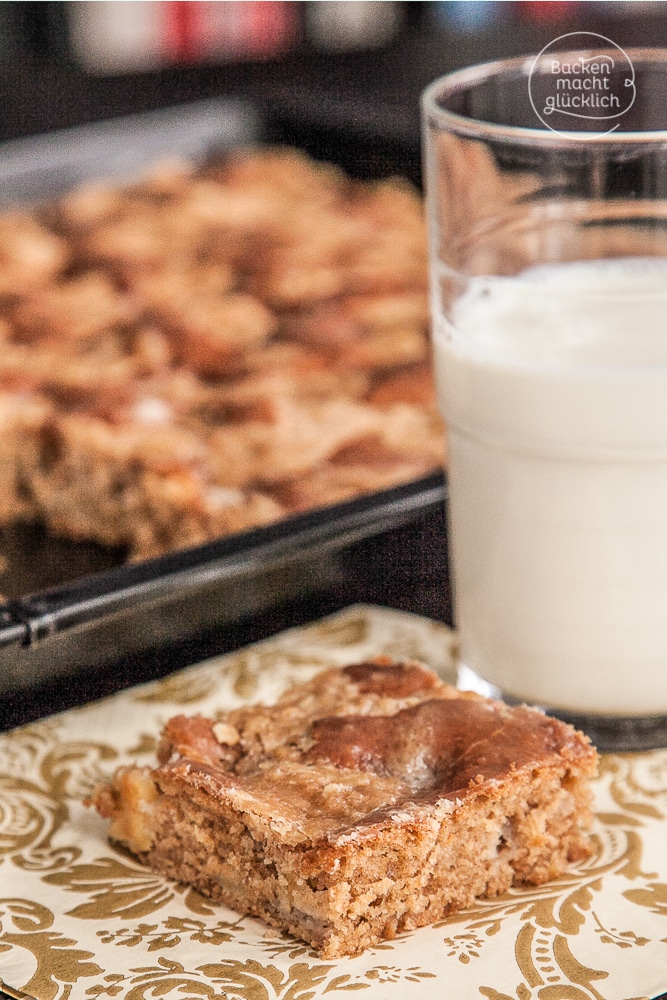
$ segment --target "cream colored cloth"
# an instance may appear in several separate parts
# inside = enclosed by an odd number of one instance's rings
[[[108,844],[105,822],[81,804],[86,793],[121,762],[151,762],[161,725],[175,712],[211,714],[254,700],[273,701],[288,684],[305,679],[326,666],[342,666],[380,653],[419,659],[452,680],[456,640],[446,626],[405,613],[357,605],[331,617],[82,708],[0,736],[0,979],[39,1000],[228,998],[234,1000],[305,1000],[354,991],[373,1000],[473,1000],[623,1000],[652,997],[667,989],[667,751],[604,757],[597,785],[594,856],[553,883],[487,900],[452,918],[382,944],[355,958],[323,963],[303,944],[209,901],[192,890],[154,875]]]

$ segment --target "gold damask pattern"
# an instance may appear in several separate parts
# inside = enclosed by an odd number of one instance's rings
[[[0,736],[0,978],[38,1000],[86,1000],[90,998],[252,1000],[306,1000],[354,991],[388,1000],[468,1000],[641,1000],[667,990],[667,751],[605,757],[596,787],[595,853],[587,862],[547,886],[512,892],[437,924],[376,947],[356,958],[324,963],[305,944],[280,935],[256,921],[213,904],[188,887],[155,876],[107,843],[105,824],[81,804],[95,782],[124,760],[150,761],[161,724],[177,710],[214,714],[250,700],[275,698],[285,686],[330,665],[340,665],[383,652],[420,659],[451,678],[455,639],[445,627],[407,614],[358,606],[335,616],[76,711]]]

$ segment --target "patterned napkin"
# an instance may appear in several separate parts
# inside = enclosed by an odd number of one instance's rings
[[[595,851],[592,857],[557,881],[482,902],[456,916],[378,946],[355,958],[324,963],[305,945],[209,901],[191,889],[156,876],[108,844],[105,823],[80,802],[95,783],[124,761],[150,762],[162,723],[175,712],[211,714],[252,700],[274,700],[285,687],[325,667],[351,663],[383,652],[423,660],[447,679],[453,678],[454,636],[445,626],[405,613],[357,605],[331,617],[106,699],[0,736],[0,980],[38,1000],[105,998],[188,1000],[306,1000],[355,991],[374,1000],[462,1000],[485,997],[491,1000],[631,1000],[655,996],[667,988],[667,751],[604,757],[596,789]]]

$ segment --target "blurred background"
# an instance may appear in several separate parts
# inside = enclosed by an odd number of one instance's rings
[[[334,160],[359,176],[379,176],[398,171],[419,182],[419,92],[432,79],[457,66],[503,56],[535,52],[561,33],[586,30],[606,35],[622,46],[667,45],[667,3],[661,2],[391,2],[384,0],[338,2],[155,2],[93,2],[0,3],[0,141],[209,97],[250,102],[261,118],[265,138],[299,146],[319,157]]]
[[[567,32],[593,31],[624,47],[667,46],[667,2],[395,2],[388,0],[302,2],[101,0],[97,2],[0,3],[0,202],[38,198],[91,176],[133,176],[140,163],[174,153],[199,158],[212,142],[267,141],[295,146],[317,158],[335,162],[357,177],[368,179],[400,174],[421,183],[419,97],[426,84],[453,68],[502,57],[534,53]],[[155,650],[130,652],[108,670],[89,671],[84,685],[56,679],[26,699],[22,686],[0,698],[0,729],[155,676],[363,600],[451,621],[441,481],[431,487],[422,506],[412,508],[407,523],[392,519],[324,559],[317,555],[315,566],[259,596],[254,575],[221,603],[222,624],[195,634],[186,630],[180,616],[162,614],[165,631],[183,629],[183,638],[155,636]],[[106,607],[115,582],[87,588],[76,582],[52,603],[44,603],[43,588],[105,568],[65,539],[49,555],[43,534],[19,534],[2,548],[7,578],[14,574],[11,594],[0,576],[0,589],[12,596],[38,593],[29,605],[0,604],[0,658],[25,685],[38,675],[37,661],[48,675],[57,659],[51,644],[36,642],[55,630],[53,606],[68,627]],[[88,632],[72,628],[86,662],[92,645]],[[137,114],[132,123],[94,125]],[[48,136],[77,126],[93,126],[78,132]],[[132,580],[143,586],[140,564]]]

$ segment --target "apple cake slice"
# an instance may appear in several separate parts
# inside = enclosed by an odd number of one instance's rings
[[[589,778],[596,772],[597,753],[584,735],[528,706],[513,707],[452,688],[416,662],[396,663],[381,659],[326,671],[286,692],[274,706],[259,705],[233,710],[216,719],[176,716],[167,723],[159,745],[156,768],[121,767],[109,783],[96,789],[89,801],[111,822],[109,835],[157,872],[192,885],[206,895],[300,937],[326,959],[357,953],[381,940],[434,921],[471,904],[477,897],[497,895],[513,885],[538,884],[560,875],[569,863],[586,858],[591,850],[586,832],[591,819]]]

